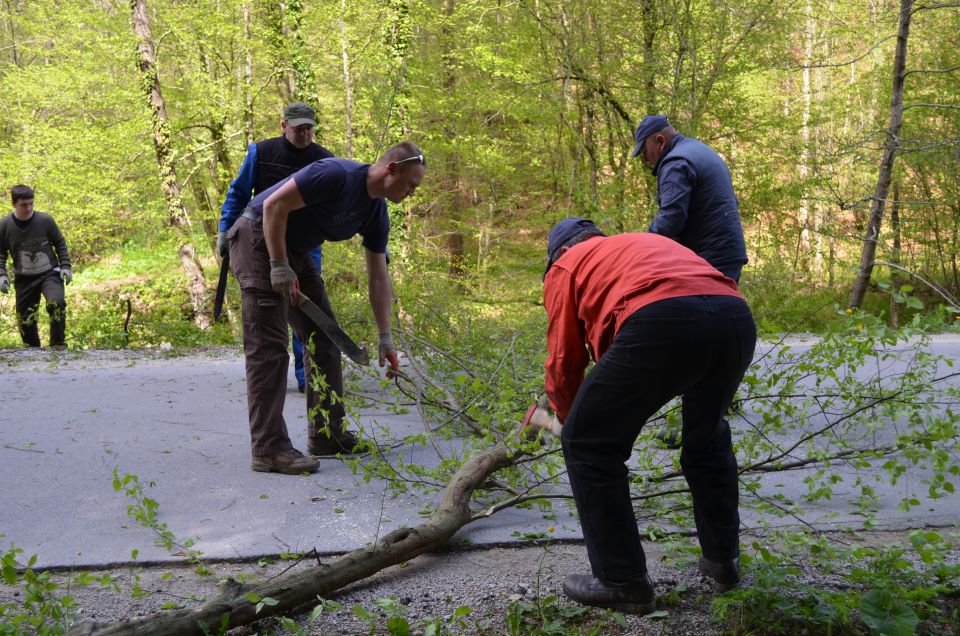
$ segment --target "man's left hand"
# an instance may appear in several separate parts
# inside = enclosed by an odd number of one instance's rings
[[[396,350],[393,345],[392,333],[379,333],[379,343],[378,347],[379,361],[379,366],[383,368],[388,360],[390,365],[386,372],[386,376],[391,379],[398,376],[400,371],[399,362]]]
[[[65,285],[69,285],[72,281],[72,270],[68,268],[61,268],[60,275]]]

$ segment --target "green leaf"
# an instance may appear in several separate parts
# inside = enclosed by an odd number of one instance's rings
[[[387,622],[387,631],[393,636],[410,636],[410,627],[407,621],[403,618],[398,616],[393,616]]]
[[[860,612],[861,618],[866,625],[877,632],[891,636],[912,636],[918,623],[919,619],[913,609],[903,602],[895,598],[891,593],[884,590],[872,590],[863,595],[860,602]]]

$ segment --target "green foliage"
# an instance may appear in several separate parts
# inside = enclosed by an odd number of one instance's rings
[[[201,576],[208,576],[213,573],[203,562],[203,553],[193,547],[196,542],[194,538],[179,539],[166,523],[158,519],[159,503],[145,494],[144,487],[138,475],[127,473],[120,475],[118,467],[114,467],[112,484],[115,491],[123,494],[129,501],[126,510],[128,516],[140,525],[153,531],[157,536],[154,542],[173,554],[176,548],[178,555],[186,557],[189,563],[195,566],[195,572]],[[269,605],[277,604],[273,599],[259,600],[253,602]],[[155,487],[155,482],[148,482],[146,487]],[[135,559],[138,551],[134,550],[130,557]]]
[[[559,602],[556,596],[548,596],[534,601],[512,601],[508,608],[506,620],[507,632],[510,636],[570,636],[582,634],[597,636],[610,633],[614,625],[626,630],[629,626],[621,614],[614,612],[599,613],[577,604]]]
[[[55,636],[63,633],[75,619],[74,612],[77,608],[77,604],[69,592],[72,587],[85,587],[95,583],[102,588],[119,589],[108,574],[97,577],[87,572],[73,573],[68,577],[65,590],[64,584],[56,581],[51,571],[38,572],[33,569],[38,558],[34,554],[24,563],[20,560],[24,551],[12,546],[0,555],[0,573],[3,583],[17,590],[17,600],[0,599],[0,636],[15,636],[33,634],[39,636]]]
[[[912,534],[910,546],[883,545],[879,547],[852,545],[829,537],[801,532],[785,532],[751,546],[752,557],[744,555],[742,563],[748,582],[713,601],[713,611],[732,633],[792,634],[804,631],[815,633],[860,634],[866,626],[872,633],[885,634],[943,633],[953,625],[960,607],[957,602],[960,585],[960,566],[946,564],[945,556],[958,548],[935,532],[917,531]],[[804,569],[814,568],[833,573],[835,581],[828,590],[805,583]]]

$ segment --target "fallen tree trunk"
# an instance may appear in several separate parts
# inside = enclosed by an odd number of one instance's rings
[[[76,625],[67,632],[67,636],[199,636],[249,624],[267,617],[286,613],[350,584],[368,577],[390,566],[407,561],[444,544],[462,527],[471,521],[470,503],[472,494],[495,472],[512,464],[516,453],[500,444],[471,459],[456,472],[445,489],[439,506],[427,522],[417,527],[396,529],[373,545],[347,553],[328,564],[313,566],[304,571],[263,583],[247,585],[232,582],[224,584],[219,595],[197,609],[158,613],[142,619],[103,625],[87,622]],[[252,598],[270,598],[277,601],[276,605],[264,605],[258,614]]]

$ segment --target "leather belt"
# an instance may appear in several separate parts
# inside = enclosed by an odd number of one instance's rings
[[[240,217],[246,218],[253,221],[259,221],[262,217],[262,213],[255,209],[250,207],[244,209]]]

